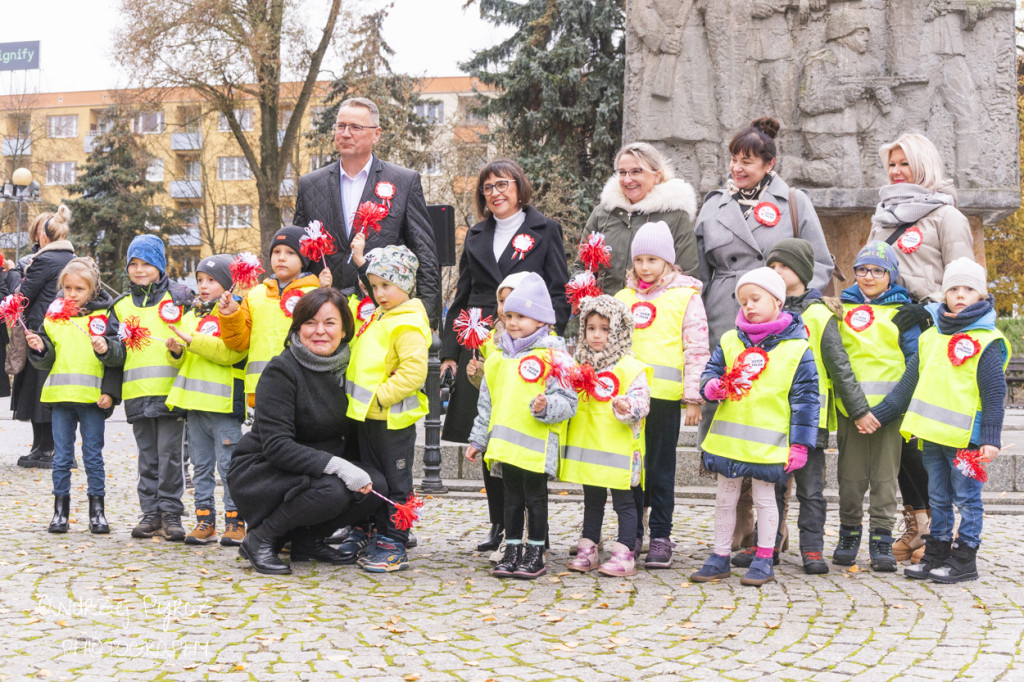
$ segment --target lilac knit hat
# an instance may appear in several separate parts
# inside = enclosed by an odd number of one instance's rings
[[[637,232],[632,241],[631,248],[631,259],[641,255],[653,255],[671,264],[675,264],[676,258],[674,240],[667,222],[662,221],[645,223]]]
[[[555,313],[551,301],[550,293],[543,279],[538,274],[531,272],[519,283],[506,300],[504,306],[505,313],[513,312],[547,324],[554,324],[556,320]]]

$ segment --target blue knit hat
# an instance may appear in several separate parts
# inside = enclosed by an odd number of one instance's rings
[[[504,308],[505,313],[513,312],[547,324],[554,324],[556,320],[555,313],[552,305],[550,293],[543,279],[536,273],[530,272],[512,292],[505,301]]]
[[[133,258],[137,258],[157,268],[162,275],[166,270],[166,259],[164,242],[158,236],[151,234],[144,234],[134,237],[128,248],[126,262],[130,263]]]
[[[867,243],[859,252],[853,268],[870,265],[882,267],[890,274],[890,286],[895,284],[898,276],[898,259],[895,249],[885,241],[875,240]]]

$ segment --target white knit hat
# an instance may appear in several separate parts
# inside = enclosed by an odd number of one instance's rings
[[[503,289],[510,289],[514,290],[519,286],[529,273],[529,271],[520,271],[508,275],[501,281],[496,290],[496,293],[499,297]]]
[[[942,282],[942,294],[957,286],[966,286],[978,292],[984,297],[988,297],[987,282],[987,273],[984,267],[968,257],[959,257],[948,264],[945,269]]]
[[[784,303],[786,298],[786,284],[780,275],[771,268],[767,267],[761,267],[750,271],[743,275],[738,281],[735,288],[737,296],[740,288],[746,284],[752,284],[762,288],[782,303]]]

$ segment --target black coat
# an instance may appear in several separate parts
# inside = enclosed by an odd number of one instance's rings
[[[228,474],[228,481],[232,496],[242,516],[250,526],[256,526],[284,501],[293,498],[309,487],[311,480],[325,475],[324,470],[332,456],[343,457],[350,423],[343,417],[347,408],[347,397],[337,378],[329,372],[314,372],[301,366],[291,352],[287,349],[269,362],[261,376],[255,392],[255,418],[252,430],[243,436],[234,450]]]
[[[572,312],[565,296],[565,286],[569,278],[561,226],[532,207],[524,208],[525,220],[516,234],[529,234],[534,240],[534,245],[522,258],[513,260],[514,249],[511,240],[498,261],[494,258],[493,243],[496,220],[492,217],[478,223],[468,230],[464,243],[455,295],[446,315],[442,338],[441,358],[458,360],[458,370],[444,425],[443,439],[457,442],[466,442],[476,414],[478,391],[465,376],[465,366],[473,355],[458,344],[453,324],[462,310],[474,307],[482,308],[484,316],[496,316],[497,307],[496,294],[498,285],[508,275],[517,272],[537,272],[547,284],[556,316],[556,331],[561,334]]]
[[[441,277],[432,228],[427,211],[419,173],[381,160],[375,156],[359,203],[370,201],[380,204],[385,202],[374,194],[379,182],[391,182],[395,187],[395,197],[391,200],[389,214],[381,223],[381,232],[369,231],[365,251],[391,244],[404,244],[420,259],[416,282],[416,295],[424,302],[432,327],[437,328],[441,310]],[[339,251],[326,259],[331,270],[335,287],[345,291],[358,292],[356,268],[349,260],[351,240],[347,237],[344,217],[346,209],[343,205],[340,186],[341,170],[339,161],[299,178],[294,217],[294,224],[304,227],[312,220],[319,220],[334,238]],[[318,263],[310,263],[310,270],[318,275],[322,268]]]

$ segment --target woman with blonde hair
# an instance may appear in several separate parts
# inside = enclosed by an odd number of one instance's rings
[[[43,325],[46,310],[57,294],[59,274],[75,255],[73,244],[68,240],[71,212],[63,203],[55,212],[45,212],[38,215],[29,230],[29,238],[34,244],[35,251],[31,258],[20,261],[15,279],[21,279],[16,288],[28,301],[22,316],[28,329],[37,330]],[[15,377],[11,401],[15,420],[31,421],[33,429],[33,443],[29,454],[19,458],[18,465],[22,467],[51,469],[54,446],[51,425],[51,410],[48,404],[41,402],[40,398],[47,371],[37,369],[28,363]]]
[[[923,304],[943,301],[941,287],[945,266],[960,256],[974,260],[973,236],[967,218],[956,208],[957,198],[952,181],[945,176],[943,164],[939,151],[929,139],[918,133],[905,133],[893,142],[881,146],[878,152],[890,183],[879,188],[880,201],[872,218],[872,228],[868,240],[886,241],[896,249],[899,260],[899,283],[906,288],[917,305],[905,305],[892,320],[902,332],[918,325],[929,326],[932,319]],[[924,554],[923,536],[930,530],[930,509],[927,474],[915,439],[903,445],[898,482],[904,505],[903,518],[906,531],[893,545],[893,554],[898,561],[915,560]]]

